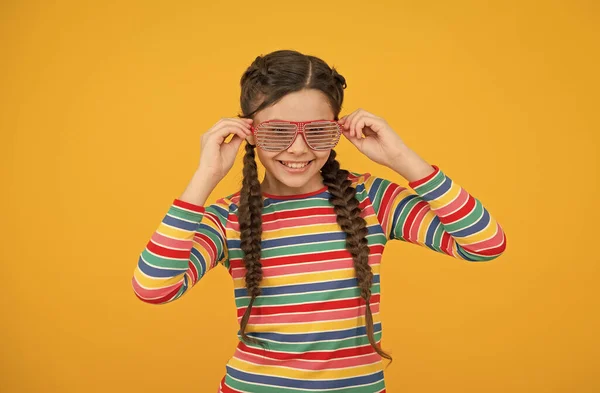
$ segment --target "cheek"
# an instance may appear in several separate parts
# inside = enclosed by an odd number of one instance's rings
[[[273,160],[276,155],[276,154],[265,152],[262,149],[258,148],[255,150],[258,158],[264,166],[267,164],[267,166],[274,162]]]
[[[319,168],[321,168],[327,161],[329,157],[330,153],[328,152],[318,152],[320,153],[316,154],[316,160],[315,160],[318,165]]]

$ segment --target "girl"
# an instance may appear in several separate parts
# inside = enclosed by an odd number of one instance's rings
[[[490,261],[503,253],[507,244],[503,230],[482,204],[435,166],[428,164],[404,144],[384,119],[361,109],[338,119],[346,87],[345,78],[321,59],[286,49],[257,57],[241,78],[241,116],[220,120],[202,136],[200,164],[183,195],[175,199],[138,260],[132,282],[135,294],[146,303],[163,304],[180,298],[211,269],[222,264],[232,276],[239,328],[239,343],[229,361],[218,392],[312,392],[361,393],[386,392],[381,358],[392,359],[380,346],[382,331],[379,311],[380,297],[380,263],[386,241],[396,239],[424,246],[436,252],[467,261]],[[386,179],[341,169],[333,149],[342,135],[371,160],[395,170],[409,181],[416,194]],[[242,189],[205,207],[206,198],[231,168],[240,145],[246,140]],[[266,170],[262,183],[258,180],[255,152]],[[223,142],[232,133],[234,137],[227,143]]]

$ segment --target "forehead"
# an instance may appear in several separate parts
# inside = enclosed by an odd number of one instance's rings
[[[303,121],[321,119],[333,119],[334,114],[326,97],[322,92],[314,89],[307,89],[296,92],[290,93],[283,97],[280,101],[273,105],[260,111],[254,116],[255,124],[268,120],[273,119],[296,121]]]

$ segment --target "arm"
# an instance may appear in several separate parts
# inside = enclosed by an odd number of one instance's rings
[[[456,258],[471,261],[488,261],[496,258],[502,254],[506,247],[506,237],[501,227],[480,202],[441,171],[435,164],[426,171],[422,169],[421,174],[430,173],[419,179],[413,178],[408,184],[416,193],[390,181],[365,174],[365,186],[380,223],[388,239],[396,239],[420,245]]]
[[[163,304],[178,299],[192,287],[211,269],[228,258],[225,230],[230,205],[224,198],[205,208],[179,199],[175,199],[155,232],[140,255],[132,279],[133,290],[137,297],[146,303]]]

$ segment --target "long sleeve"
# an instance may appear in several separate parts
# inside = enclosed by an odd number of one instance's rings
[[[228,258],[225,229],[229,212],[229,205],[226,199],[222,198],[206,208],[175,199],[157,229],[153,234],[139,257],[132,279],[133,290],[137,297],[143,301],[154,304],[163,304],[178,299],[192,287],[211,269]]]
[[[506,247],[506,237],[501,227],[482,204],[482,203],[442,172],[439,167],[432,165],[435,171],[426,177],[408,184],[416,193],[391,181],[365,174],[365,187],[379,221],[389,240],[396,239],[420,245],[456,258],[471,261],[488,261],[496,258],[502,254]]]

